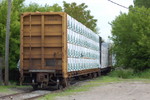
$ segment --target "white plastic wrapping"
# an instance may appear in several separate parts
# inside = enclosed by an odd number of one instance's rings
[[[79,22],[73,18],[68,15],[67,16],[67,27],[68,25],[67,33],[67,37],[68,45],[67,43],[68,51],[68,72],[75,71],[77,71],[89,69],[100,68],[100,63],[99,42],[99,36],[95,34],[95,33]]]

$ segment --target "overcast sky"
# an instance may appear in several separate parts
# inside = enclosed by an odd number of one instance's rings
[[[88,9],[91,11],[91,15],[92,15],[98,20],[97,24],[99,29],[100,36],[102,36],[105,41],[108,41],[108,36],[111,36],[111,27],[108,23],[108,22],[112,22],[115,18],[117,16],[121,13],[119,12],[123,12],[127,13],[128,11],[128,9],[123,8],[112,3],[107,0],[27,0],[24,2],[28,5],[30,3],[37,3],[41,5],[46,5],[44,4],[53,5],[55,3],[57,3],[62,6],[63,5],[62,2],[65,1],[69,3],[74,2],[78,3],[76,4],[86,3],[84,4],[88,5]],[[133,5],[133,0],[111,0],[122,5],[128,7],[131,5]]]

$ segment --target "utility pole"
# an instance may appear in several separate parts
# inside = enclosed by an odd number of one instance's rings
[[[3,63],[1,53],[0,56],[0,86],[3,82],[2,75],[2,69]]]
[[[8,4],[7,15],[7,20],[6,29],[6,33],[5,46],[5,85],[8,85],[9,81],[9,44],[10,30],[10,23],[11,9],[11,0],[8,0]]]

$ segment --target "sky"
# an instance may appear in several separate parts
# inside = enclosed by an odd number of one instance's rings
[[[88,5],[88,10],[92,11],[91,12],[91,16],[92,14],[97,21],[98,19],[97,26],[99,29],[100,36],[104,39],[103,40],[107,42],[110,41],[108,37],[109,36],[111,36],[111,27],[109,23],[111,23],[119,14],[120,16],[120,12],[127,13],[128,11],[128,9],[123,8],[110,2],[107,0],[25,0],[25,4],[27,4],[27,5],[31,3],[37,3],[41,5],[43,5],[47,4],[51,6],[52,5],[56,3],[57,3],[61,6],[64,4],[61,2],[66,1],[68,3],[76,2],[77,4],[86,3],[84,4]],[[124,6],[129,7],[131,5],[133,5],[133,0],[111,0],[113,1]]]

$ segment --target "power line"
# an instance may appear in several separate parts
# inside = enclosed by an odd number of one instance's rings
[[[126,9],[130,9],[129,8],[122,5],[110,0],[107,1],[111,1],[110,2],[115,4]]]
[[[124,8],[129,10],[129,8],[120,4],[110,0],[107,0],[110,2]],[[130,10],[143,15],[147,15],[150,16],[150,14],[147,14],[133,9],[130,9]]]

